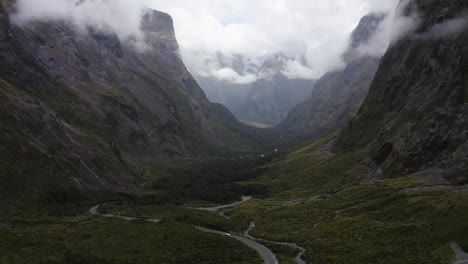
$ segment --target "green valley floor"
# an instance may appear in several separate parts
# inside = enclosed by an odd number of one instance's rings
[[[207,263],[233,264],[238,263],[263,263],[260,254],[232,236],[255,240],[275,253],[280,264],[298,263],[298,255],[308,263],[360,264],[364,263],[399,264],[423,263],[446,264],[453,263],[456,259],[453,247],[468,253],[468,186],[452,186],[436,171],[425,171],[403,177],[377,180],[371,176],[362,151],[337,155],[328,151],[327,146],[334,135],[330,135],[271,157],[269,162],[261,163],[256,169],[260,174],[235,184],[247,186],[267,186],[268,193],[231,207],[222,207],[217,211],[199,210],[216,203],[191,199],[182,199],[184,203],[161,202],[147,197],[157,196],[160,191],[150,190],[136,199],[122,195],[112,199],[103,200],[99,209],[101,213],[139,218],[132,221],[90,214],[89,210],[98,200],[81,201],[68,216],[58,216],[44,210],[32,210],[29,206],[11,208],[3,206],[0,211],[0,263]],[[208,233],[194,227],[208,228],[222,233]],[[150,222],[145,219],[157,219],[162,221]]]

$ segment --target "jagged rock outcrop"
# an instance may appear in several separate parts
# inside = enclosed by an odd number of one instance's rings
[[[379,14],[371,14],[362,18],[359,24],[352,34],[348,50],[343,54],[343,58],[347,65],[344,69],[328,73],[318,80],[309,99],[304,103],[299,105],[289,113],[288,117],[280,124],[280,127],[298,132],[315,136],[328,131],[345,121],[349,114],[356,110],[364,99],[367,93],[371,82],[379,65],[380,57],[371,56],[360,53],[360,48],[368,43],[376,32],[385,15]]]
[[[110,30],[90,28],[78,31],[67,21],[35,21],[20,25],[10,23],[9,19],[14,9],[14,1],[2,0],[0,6],[0,116],[0,195],[27,199],[36,198],[44,192],[69,188],[101,189],[106,188],[121,191],[133,191],[139,189],[135,179],[145,175],[146,168],[174,158],[194,155],[215,145],[225,145],[226,125],[237,130],[228,135],[233,142],[244,130],[243,125],[231,123],[232,116],[219,118],[224,112],[211,105],[203,92],[186,68],[180,57],[171,17],[159,11],[148,10],[142,18],[141,27],[143,39],[131,38],[124,41]]]
[[[465,0],[444,1],[426,0],[428,1],[411,0],[405,8],[405,15],[413,17],[416,11],[420,18],[416,31],[408,34],[391,46],[383,58],[368,95],[357,114],[345,127],[338,137],[335,147],[335,151],[345,151],[368,148],[375,167],[375,177],[391,177],[402,176],[422,170],[443,170],[447,178],[457,183],[468,183],[468,167],[468,30],[467,23],[456,32],[450,21],[454,21],[465,15],[468,9],[468,4]]]

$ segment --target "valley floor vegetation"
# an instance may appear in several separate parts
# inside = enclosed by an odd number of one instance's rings
[[[335,155],[323,148],[325,143],[334,137],[333,133],[320,139],[299,146],[287,152],[263,159],[242,161],[211,159],[189,164],[182,168],[168,170],[165,176],[154,178],[146,191],[138,195],[84,192],[50,193],[48,200],[32,209],[28,206],[11,208],[3,207],[0,214],[1,256],[0,263],[263,263],[257,252],[236,240],[199,231],[193,226],[201,226],[243,236],[252,221],[257,226],[249,233],[255,237],[277,242],[293,242],[307,249],[303,258],[309,263],[449,263],[455,256],[449,244],[455,242],[468,252],[468,187],[452,186],[435,171],[427,171],[404,177],[374,181],[366,181],[366,168],[359,152]],[[281,263],[293,263],[298,249],[259,241],[274,251]],[[239,199],[240,195],[254,195],[253,199],[226,210],[223,216],[216,212],[197,210],[193,208],[229,203]],[[162,219],[158,224],[140,220],[128,221],[91,215],[88,211],[94,204],[101,204],[100,212],[146,219]]]

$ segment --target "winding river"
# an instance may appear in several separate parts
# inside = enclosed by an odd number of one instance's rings
[[[303,248],[294,243],[284,242],[277,242],[253,237],[249,233],[255,228],[255,224],[253,221],[244,233],[245,237],[234,235],[221,231],[195,226],[195,228],[201,231],[235,239],[256,250],[260,255],[264,261],[264,264],[280,264],[275,254],[270,249],[256,241],[265,242],[285,246],[292,247],[300,251],[294,260],[298,264],[307,264],[302,258],[302,255],[307,251]],[[100,214],[99,209],[100,205],[96,205],[88,211],[93,215],[100,215],[104,217],[116,218],[128,221],[139,220],[143,220],[154,223],[159,223],[160,219],[147,219],[124,216],[109,214]],[[204,208],[191,208],[191,209],[211,211],[218,211],[222,216],[230,218],[224,214],[225,210],[233,207],[252,199],[252,197],[242,197],[242,201],[233,204]]]
[[[244,233],[245,237],[250,238],[248,239],[241,237],[232,235],[224,232],[212,230],[204,228],[197,227],[199,230],[207,232],[214,233],[225,236],[229,236],[235,239],[239,240],[244,243],[251,247],[255,248],[260,254],[264,260],[266,264],[271,264],[279,263],[276,257],[272,251],[264,246],[256,242],[257,241],[269,243],[278,245],[291,247],[300,251],[296,256],[294,260],[297,264],[307,264],[307,262],[301,258],[306,253],[306,249],[294,243],[288,242],[281,242],[271,241],[259,238],[253,237],[250,233],[256,226],[255,222],[251,222],[248,228]],[[213,207],[199,208],[190,208],[192,209],[210,211],[216,211],[222,216],[226,218],[231,218],[225,214],[226,210],[248,201],[254,197],[247,197],[243,196],[241,201],[232,204]]]
[[[455,255],[455,260],[451,263],[454,264],[468,264],[468,253],[464,252],[457,243],[452,243],[451,246],[456,256]]]
[[[217,234],[223,236],[232,238],[238,240],[252,248],[254,248],[260,255],[264,261],[265,264],[279,264],[279,262],[276,257],[276,256],[270,249],[259,243],[247,238],[235,235],[233,235],[221,231],[213,230],[201,227],[196,227],[198,230],[209,233]]]
[[[244,234],[248,238],[269,243],[285,246],[291,247],[299,250],[299,252],[294,259],[297,264],[307,264],[307,262],[306,261],[302,259],[302,257],[306,251],[306,249],[294,243],[288,242],[281,242],[271,241],[259,238],[254,237],[250,235],[250,232],[256,227],[255,222],[251,222],[250,226]]]

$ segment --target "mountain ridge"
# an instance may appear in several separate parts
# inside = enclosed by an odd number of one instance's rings
[[[124,42],[112,31],[88,27],[85,32],[77,31],[68,21],[33,21],[20,26],[10,23],[10,17],[15,8],[14,1],[2,0],[1,17],[0,57],[2,61],[0,77],[0,85],[3,105],[0,112],[4,121],[1,126],[0,141],[2,196],[20,197],[26,199],[35,199],[49,190],[68,188],[93,189],[109,189],[126,192],[140,190],[139,182],[154,167],[164,166],[172,160],[228,148],[232,151],[252,151],[251,146],[263,142],[259,131],[241,124],[224,111],[212,106],[201,89],[186,68],[180,57],[171,16],[158,11],[147,10],[142,19],[142,30],[145,42],[148,46],[139,51],[134,38]]]
[[[466,94],[467,88],[466,69],[468,54],[466,39],[468,32],[466,27],[459,32],[448,36],[425,38],[420,37],[435,27],[463,15],[468,6],[462,1],[453,1],[449,4],[445,5],[436,1],[410,1],[405,10],[405,15],[409,16],[414,9],[419,10],[421,20],[414,33],[406,36],[390,47],[383,59],[366,99],[354,118],[346,124],[338,137],[334,150],[339,152],[368,147],[376,167],[374,177],[392,177],[406,175],[422,170],[440,170],[454,183],[466,184],[467,160],[467,128],[468,123],[466,117],[468,112]]]
[[[360,47],[367,44],[378,30],[380,23],[387,17],[383,14],[372,13],[363,17],[351,36],[347,50],[342,56],[346,64],[344,69],[329,72],[319,79],[315,85],[311,95],[307,101],[297,106],[289,113],[287,117],[279,126],[284,129],[288,129],[303,134],[308,134],[313,137],[318,136],[340,125],[351,113],[355,112],[365,98],[370,84],[379,65],[380,57],[360,53]]]
[[[288,112],[310,95],[315,84],[315,80],[288,77],[284,72],[287,67],[287,63],[293,59],[286,56],[280,53],[265,59],[258,65],[253,66],[242,63],[242,58],[237,56],[232,65],[236,72],[240,75],[248,74],[256,76],[255,82],[243,84],[231,83],[225,80],[217,80],[213,77],[209,77],[195,76],[199,82],[211,101],[225,105],[234,113],[237,118],[241,120],[269,125],[277,125],[287,116]],[[223,66],[229,66],[225,64],[219,63]],[[223,58],[218,59],[222,62]]]

